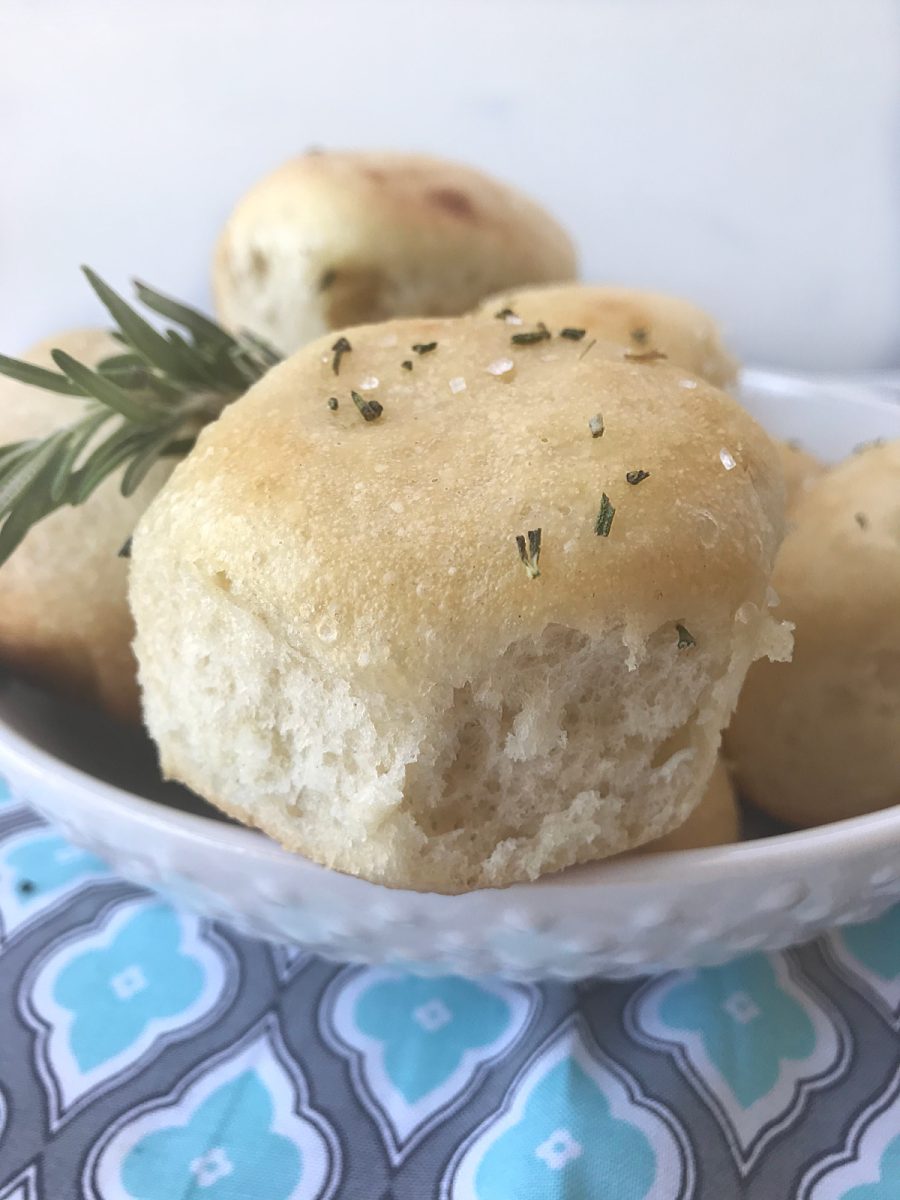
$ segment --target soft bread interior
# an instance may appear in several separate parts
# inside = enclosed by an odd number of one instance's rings
[[[682,823],[700,799],[714,765],[721,727],[726,723],[748,664],[763,648],[781,654],[785,635],[764,613],[743,611],[728,630],[683,650],[668,622],[637,647],[623,628],[598,637],[550,623],[539,636],[514,641],[463,684],[432,685],[424,695],[386,699],[375,674],[350,686],[328,651],[341,632],[325,624],[316,632],[322,651],[291,646],[239,603],[224,578],[170,560],[174,577],[156,579],[159,605],[172,593],[191,605],[192,618],[165,631],[166,646],[152,644],[153,630],[141,632],[140,655],[147,673],[165,669],[168,678],[148,680],[148,719],[165,751],[163,766],[248,824],[261,824],[286,845],[337,869],[358,873],[361,859],[368,878],[400,886],[454,892],[526,878],[618,852],[662,836]],[[227,644],[228,656],[213,650]]]

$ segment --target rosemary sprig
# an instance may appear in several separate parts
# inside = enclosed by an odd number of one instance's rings
[[[9,557],[33,525],[62,506],[82,504],[107,477],[119,473],[122,493],[130,496],[158,460],[187,455],[204,425],[218,418],[223,408],[242,394],[281,359],[273,349],[251,334],[231,335],[204,315],[140,283],[134,284],[139,299],[149,310],[182,328],[158,330],[88,268],[83,269],[89,283],[115,322],[113,334],[123,348],[91,368],[61,350],[52,351],[58,372],[0,355],[0,373],[41,389],[85,399],[83,416],[50,435],[0,447],[0,565]]]

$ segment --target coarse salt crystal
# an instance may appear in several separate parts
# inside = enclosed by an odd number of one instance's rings
[[[466,390],[466,380],[462,377],[453,377],[449,382],[449,387],[452,393],[456,394]]]
[[[378,388],[379,384],[379,378],[373,375],[363,377],[359,384],[360,390],[366,391]]]
[[[726,449],[722,448],[719,453],[720,460],[724,468],[729,471],[735,468],[736,462],[733,456]]]
[[[687,379],[683,379],[679,381],[679,386],[682,388],[692,390],[697,388],[697,383],[695,380]]]
[[[499,358],[490,363],[486,368],[487,372],[495,376],[503,376],[509,374],[515,370],[515,364],[513,360],[509,358]]]
[[[523,319],[514,313],[510,313],[505,316],[505,322],[509,325],[514,325],[518,326],[523,324]]]

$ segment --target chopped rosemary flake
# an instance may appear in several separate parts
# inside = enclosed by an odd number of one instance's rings
[[[401,364],[402,368],[410,372],[413,368],[413,364],[412,360],[406,359]]]
[[[590,418],[588,422],[588,427],[590,431],[592,438],[598,438],[603,435],[605,428],[604,421],[602,415],[598,413]]]
[[[355,391],[351,391],[351,396],[358,410],[367,422],[376,420],[383,413],[383,407],[376,399],[369,400],[365,399]]]
[[[352,347],[349,341],[345,336],[340,336],[332,347],[334,354],[332,362],[332,368],[335,375],[339,374],[342,357],[346,353],[351,351]]]
[[[863,512],[858,512],[854,514],[854,519],[860,528],[864,530],[868,527],[869,523],[868,517]]]
[[[542,530],[540,528],[533,530],[529,530],[526,537],[522,535],[517,535],[516,540],[519,556],[529,577],[533,579],[540,575],[539,562],[541,550],[541,542]]]
[[[337,271],[333,268],[329,268],[324,270],[320,276],[318,284],[318,290],[322,292],[326,291],[333,285],[337,278]]]
[[[549,330],[543,322],[538,322],[536,330],[523,332],[512,335],[511,342],[517,345],[524,345],[535,344],[550,339],[551,335]]]
[[[568,340],[579,341],[585,336],[586,330],[577,328],[567,327],[561,329],[559,336]]]
[[[510,317],[514,317],[518,315],[509,307],[505,307],[494,314],[495,319],[505,320]]]
[[[602,495],[600,508],[595,523],[595,533],[599,536],[608,537],[616,510],[605,491]]]
[[[420,355],[432,352],[436,349],[438,344],[437,340],[429,343],[420,343],[414,344],[411,348],[413,351]]]
[[[642,363],[664,360],[668,359],[668,355],[663,352],[653,349],[641,351],[634,351],[626,350],[624,356],[627,360]]]
[[[327,404],[328,408],[332,411],[336,411],[339,406],[339,402],[337,398],[332,396],[328,399]]]
[[[696,640],[683,624],[679,623],[675,625],[678,634],[677,649],[683,649],[690,648],[696,644]]]
[[[596,344],[596,338],[593,338],[588,344],[579,356],[579,361],[583,359],[591,350]]]
[[[642,326],[639,326],[632,329],[630,332],[631,339],[638,344],[642,345],[646,343],[649,335],[646,327]]]
[[[130,559],[131,556],[132,542],[133,535],[130,535],[123,544],[116,555],[120,558]]]
[[[650,472],[642,469],[626,472],[626,481],[632,485],[637,485],[645,479],[649,477]]]

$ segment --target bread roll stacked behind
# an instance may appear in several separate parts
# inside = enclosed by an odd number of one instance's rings
[[[826,473],[799,499],[791,514],[792,526],[778,558],[773,583],[781,601],[777,613],[795,624],[795,651],[791,663],[758,665],[750,672],[727,742],[742,790],[753,803],[781,820],[797,825],[815,825],[880,809],[900,802],[900,441],[862,451]]]
[[[36,525],[0,570],[0,661],[31,679],[86,702],[97,704],[123,720],[138,721],[140,708],[131,643],[134,628],[127,601],[128,563],[117,555],[141,514],[171,469],[171,464],[156,465],[133,496],[127,499],[119,492],[120,474],[106,479],[83,506],[62,508]],[[45,435],[83,416],[85,401],[0,377],[0,445]],[[36,364],[56,369],[50,351],[58,347],[89,366],[121,351],[121,346],[105,331],[92,329],[67,332],[47,339],[31,348],[23,357]]]
[[[335,367],[331,335],[281,363],[207,430],[140,523],[133,544],[131,591],[146,718],[166,771],[227,811],[320,863],[389,885],[453,892],[527,879],[646,843],[680,825],[700,800],[748,665],[760,655],[787,653],[790,638],[768,613],[765,598],[782,528],[783,488],[775,447],[747,413],[727,395],[700,380],[690,392],[679,386],[685,371],[665,361],[623,362],[620,346],[596,347],[478,316],[451,320],[406,320],[345,331],[352,348]]]
[[[740,841],[740,813],[734,789],[724,763],[719,758],[700,801],[682,825],[660,838],[640,848],[639,853],[658,853],[711,847],[730,844]]]
[[[564,326],[584,329],[587,342],[595,337],[622,345],[635,358],[661,354],[673,363],[717,386],[726,387],[735,382],[737,363],[724,346],[718,326],[704,311],[686,300],[655,292],[617,286],[589,286],[572,284],[504,291],[483,302],[479,310],[487,314],[508,310],[526,322],[542,321],[555,332]]]
[[[575,251],[566,233],[544,210],[518,191],[470,167],[422,155],[394,153],[319,152],[293,159],[257,183],[237,204],[218,240],[212,278],[216,311],[223,323],[234,330],[248,329],[288,353],[330,329],[398,316],[461,314],[471,309],[483,296],[500,288],[572,278],[576,272]]]
[[[825,465],[813,455],[792,443],[778,441],[777,445],[779,450],[786,488],[786,508],[789,513],[826,470]]]

